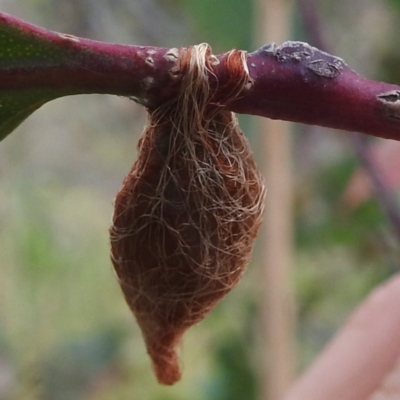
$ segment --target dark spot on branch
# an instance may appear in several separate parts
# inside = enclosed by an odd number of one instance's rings
[[[398,90],[394,90],[378,95],[377,97],[378,101],[382,103],[384,107],[384,111],[386,116],[393,119],[400,120],[400,91]]]
[[[388,92],[379,95],[377,96],[380,101],[392,103],[398,102],[400,99],[400,91],[396,90]]]

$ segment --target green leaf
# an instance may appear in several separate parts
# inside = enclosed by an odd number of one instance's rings
[[[37,90],[27,89],[25,90],[12,91],[14,90],[4,91],[0,91],[0,140],[2,140],[10,133],[18,127],[24,120],[45,103],[58,97],[57,94],[50,90]]]
[[[66,61],[69,52],[52,43],[46,38],[47,31],[42,30],[42,38],[39,34],[41,29],[16,19],[6,14],[0,13],[0,69],[4,76],[2,77],[4,89],[0,90],[0,141],[4,138],[23,122],[32,113],[47,102],[63,95],[64,91],[55,89],[35,88],[27,88],[7,88],[7,83],[11,84],[19,79],[23,79],[26,74],[34,75],[34,70],[46,66],[59,64]]]

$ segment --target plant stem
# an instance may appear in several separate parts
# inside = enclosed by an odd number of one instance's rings
[[[399,207],[389,189],[387,184],[378,167],[372,158],[369,149],[369,145],[365,138],[359,134],[353,133],[351,139],[352,145],[359,159],[370,179],[373,185],[377,200],[381,208],[384,212],[391,223],[396,236],[400,239],[400,214]],[[313,42],[320,48],[327,51],[331,51],[330,47],[327,42],[322,26],[322,22],[315,0],[298,0],[304,23]]]
[[[52,98],[79,93],[105,93],[133,97],[140,103],[151,108],[176,96],[181,78],[178,68],[178,49],[108,44],[49,31],[27,23],[4,13],[0,14],[0,93],[24,89],[54,90]],[[400,86],[367,80],[349,68],[340,58],[329,55],[304,43],[296,42],[285,42],[282,46],[267,45],[248,55],[247,64],[253,84],[240,98],[227,105],[232,111],[316,125],[361,132],[376,136],[400,140]],[[229,80],[224,61],[229,53],[218,55],[220,63],[213,66],[210,76],[211,85],[216,90]]]

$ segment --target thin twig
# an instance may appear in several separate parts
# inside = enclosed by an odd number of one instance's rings
[[[352,144],[359,159],[370,179],[373,185],[376,198],[380,206],[384,211],[391,222],[393,229],[398,237],[400,238],[400,214],[398,205],[394,197],[388,188],[388,186],[381,172],[371,156],[370,147],[365,137],[359,134],[352,134]]]
[[[357,133],[353,133],[351,139],[352,145],[359,159],[370,179],[372,183],[377,200],[381,208],[385,213],[392,224],[393,230],[400,240],[400,211],[396,201],[390,191],[381,172],[371,156],[369,145],[365,137]],[[298,0],[304,24],[310,37],[312,43],[323,51],[331,52],[332,49],[327,40],[320,15],[318,12],[315,0]]]

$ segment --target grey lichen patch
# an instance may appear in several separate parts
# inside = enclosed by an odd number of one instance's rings
[[[334,56],[308,44],[308,43],[296,41],[286,41],[280,46],[276,48],[275,52],[277,56],[281,58],[281,61],[293,60],[314,59],[314,60],[320,58],[339,66],[339,65],[344,66],[348,65],[340,57]]]
[[[315,74],[328,78],[333,78],[337,77],[340,73],[341,72],[341,68],[340,64],[335,63],[331,63],[325,60],[321,59],[313,61],[312,61],[307,64],[307,68],[314,72]]]
[[[276,58],[278,62],[283,63],[292,62],[297,63],[301,63],[309,70],[315,74],[327,78],[334,78],[338,76],[346,65],[343,59],[332,55],[318,49],[304,42],[292,41],[287,41],[277,47],[275,43],[269,43],[258,50],[258,52],[265,53],[266,56],[271,56]]]
[[[400,91],[398,90],[395,90],[387,92],[377,95],[377,99],[383,104],[384,108],[384,112],[387,117],[395,119],[400,120]]]
[[[275,54],[279,62],[294,61],[301,61],[305,59],[311,58],[314,53],[316,49],[306,43],[301,42],[287,41],[280,46],[275,49]]]

